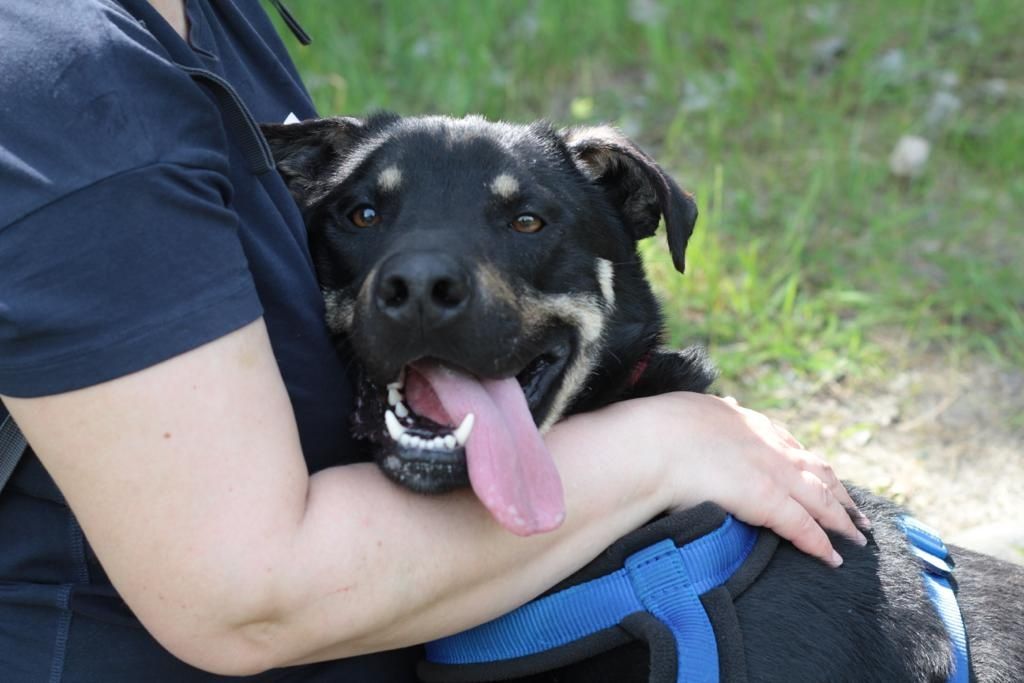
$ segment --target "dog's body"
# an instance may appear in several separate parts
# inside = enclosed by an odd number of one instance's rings
[[[706,391],[714,374],[699,348],[678,352],[662,349],[662,318],[636,251],[636,241],[653,234],[663,216],[674,261],[679,271],[697,212],[693,202],[650,158],[609,128],[556,131],[545,125],[515,126],[476,119],[404,118],[383,115],[366,120],[332,119],[264,128],[282,173],[303,211],[333,333],[362,369],[354,431],[371,443],[382,470],[398,483],[419,491],[440,492],[469,483],[497,520],[514,533],[533,533],[557,526],[563,513],[558,478],[537,433],[564,416],[628,398],[680,390]],[[920,569],[897,522],[902,512],[890,502],[855,489],[852,494],[874,524],[871,543],[863,548],[835,538],[845,565],[835,571],[782,541],[761,577],[735,598],[743,663],[730,677],[754,680],[945,680],[952,664],[948,636],[925,592]],[[1024,680],[1024,569],[956,548],[956,579],[970,642],[972,668],[979,680]],[[646,681],[648,656],[639,645],[628,645],[595,658],[522,681]]]

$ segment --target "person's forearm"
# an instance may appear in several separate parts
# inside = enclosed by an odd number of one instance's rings
[[[115,587],[149,632],[175,655],[195,666],[220,673],[246,673],[278,665],[387,648],[433,638],[492,617],[541,592],[595,556],[602,548],[663,510],[711,499],[744,521],[768,526],[827,562],[834,551],[816,519],[856,539],[858,535],[841,503],[848,497],[832,471],[798,447],[767,418],[714,397],[680,393],[623,402],[555,426],[547,438],[565,483],[568,518],[561,530],[525,540],[502,530],[469,493],[428,499],[393,487],[371,464],[338,468],[309,476],[288,397],[261,320],[150,368],[87,388],[39,398],[1,397],[70,505]]]
[[[235,630],[239,648],[268,654],[267,666],[336,658],[408,645],[455,632],[499,615],[532,598],[590,560],[614,540],[651,518],[666,506],[658,491],[658,473],[650,470],[651,457],[625,467],[629,443],[603,421],[582,415],[563,424],[548,437],[566,486],[568,518],[558,531],[524,539],[514,536],[497,525],[469,491],[438,497],[421,496],[398,490],[371,465],[332,468],[311,477],[306,513],[291,538],[277,539],[288,548],[276,556],[279,565],[264,567],[265,594],[277,596],[273,604],[261,606],[271,618],[258,617]],[[615,440],[623,441],[621,449],[608,448]]]
[[[660,475],[668,460],[653,440],[638,444],[631,433],[656,434],[643,404],[625,403],[557,426],[548,437],[566,485],[568,518],[562,530],[525,540],[502,529],[469,494],[429,498],[397,489],[371,464],[334,468],[309,477],[288,398],[261,320],[217,340],[150,368],[84,389],[33,399],[2,397],[71,506],[115,587],[149,632],[172,653],[192,665],[218,673],[240,674],[309,659],[360,653],[422,641],[487,619],[542,591],[590,559],[606,545],[678,499]]]

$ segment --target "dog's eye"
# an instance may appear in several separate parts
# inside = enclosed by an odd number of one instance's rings
[[[376,225],[381,222],[381,217],[373,207],[368,205],[363,205],[353,210],[349,215],[349,218],[355,226],[362,228],[368,228]]]
[[[523,233],[533,233],[537,232],[543,228],[545,224],[540,218],[532,214],[522,214],[511,223],[511,227],[517,231]]]

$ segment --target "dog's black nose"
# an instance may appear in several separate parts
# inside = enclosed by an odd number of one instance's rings
[[[375,303],[379,311],[397,323],[435,327],[454,320],[466,309],[471,293],[469,276],[465,269],[454,259],[446,254],[437,252],[407,252],[393,255],[383,263],[378,275]]]

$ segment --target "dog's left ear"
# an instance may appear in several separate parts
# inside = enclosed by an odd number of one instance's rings
[[[664,217],[669,245],[675,267],[680,272],[684,271],[686,245],[692,233],[698,212],[693,196],[683,191],[663,169],[631,141],[616,130],[609,127],[578,127],[564,130],[560,133],[581,171],[593,182],[601,186],[621,212],[634,239],[638,240],[655,234],[660,218]]]

